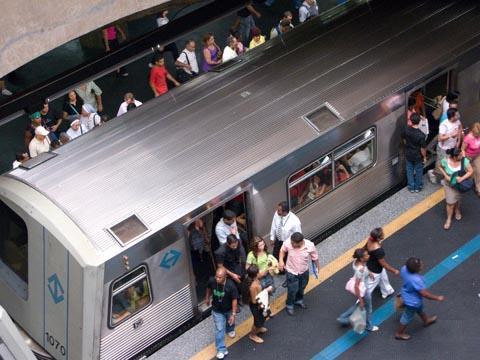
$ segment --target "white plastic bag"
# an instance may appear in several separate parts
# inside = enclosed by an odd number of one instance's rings
[[[365,331],[366,325],[366,310],[361,308],[362,307],[358,306],[357,307],[349,318],[351,326],[352,326],[354,332],[361,334]]]

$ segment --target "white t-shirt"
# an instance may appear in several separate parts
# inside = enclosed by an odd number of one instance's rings
[[[270,238],[272,241],[276,239],[280,241],[284,241],[288,240],[293,233],[297,232],[301,232],[301,224],[299,218],[295,214],[290,211],[286,216],[280,216],[276,210],[272,222],[270,234]]]
[[[88,130],[83,123],[82,123],[78,129],[79,130],[75,130],[71,127],[69,128],[66,133],[68,137],[72,140],[88,132]]]
[[[39,141],[36,137],[33,137],[29,144],[29,149],[30,157],[32,158],[42,153],[47,152],[50,150],[50,139],[46,136],[43,141]]]
[[[186,49],[185,48],[176,60],[184,64],[190,64],[191,67],[191,71],[189,70],[185,68],[183,68],[185,72],[191,74],[192,71],[197,74],[199,73],[199,69],[197,60],[195,52],[190,51]],[[188,60],[187,62],[187,58],[188,56]]]
[[[158,17],[156,20],[158,28],[159,27],[161,27],[169,23],[169,19],[166,17]]]
[[[231,47],[230,46],[226,46],[224,49],[222,57],[222,62],[226,62],[238,56],[235,50],[231,49]]]
[[[439,135],[443,135],[447,134],[451,136],[457,134],[459,129],[461,128],[461,123],[458,119],[454,122],[449,121],[451,120],[445,120],[440,124],[439,129]],[[439,147],[444,150],[447,150],[456,146],[458,138],[456,136],[454,137],[450,137],[447,139],[443,141],[439,141]]]
[[[370,151],[368,147],[366,147],[366,148],[355,153],[348,161],[351,168],[352,173],[356,173],[363,168],[367,166],[371,163],[372,159],[371,161]]]
[[[127,113],[128,109],[127,111],[128,104],[125,100],[120,106],[119,109],[117,113],[117,117],[122,115],[126,113]],[[134,104],[138,107],[143,104],[139,101],[138,100],[134,100]]]
[[[226,243],[228,235],[233,234],[238,238],[236,239],[240,239],[238,228],[236,221],[233,222],[233,224],[229,225],[224,222],[222,217],[216,225],[215,229],[215,233],[219,241],[220,245],[222,245]]]

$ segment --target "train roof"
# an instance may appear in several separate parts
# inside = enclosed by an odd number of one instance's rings
[[[220,72],[208,73],[158,98],[55,150],[57,156],[29,170],[17,169],[8,174],[41,191],[76,222],[99,251],[118,252],[123,248],[105,229],[135,214],[153,231],[157,231],[230,189],[331,129],[448,62],[453,55],[477,45],[480,32],[478,5],[473,1],[432,1],[408,5],[403,2],[384,2],[372,12],[363,8],[330,25],[322,25],[320,19],[312,20],[282,38],[278,38],[249,53],[237,64]],[[318,130],[302,117],[329,103],[335,116],[319,123]]]

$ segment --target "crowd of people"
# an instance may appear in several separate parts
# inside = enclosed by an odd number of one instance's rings
[[[459,222],[462,218],[460,203],[463,194],[472,189],[480,197],[480,122],[474,123],[470,130],[466,131],[462,125],[460,112],[458,108],[458,94],[450,93],[443,97],[439,97],[437,103],[437,111],[432,111],[431,118],[438,131],[438,136],[431,136],[423,102],[421,91],[416,91],[409,100],[409,105],[407,115],[407,122],[402,135],[405,145],[405,150],[407,181],[408,190],[413,194],[423,190],[423,170],[429,156],[436,155],[435,168],[428,171],[428,176],[433,183],[441,182],[445,193],[446,209],[447,216],[444,225],[444,230],[450,230],[453,217]]]
[[[208,281],[205,297],[205,303],[212,308],[217,358],[222,360],[228,353],[224,337],[236,338],[235,319],[242,305],[247,305],[253,317],[253,323],[248,338],[258,344],[265,342],[261,335],[267,332],[265,321],[272,316],[269,310],[269,298],[276,290],[274,278],[281,273],[285,275],[283,286],[287,288],[286,313],[291,316],[295,316],[295,307],[305,310],[307,306],[304,300],[304,292],[310,278],[310,271],[317,277],[320,266],[317,250],[313,242],[303,237],[299,218],[290,209],[287,202],[280,202],[273,216],[269,244],[261,237],[255,236],[245,245],[238,229],[235,213],[227,208],[215,227],[215,232],[219,240],[219,248],[214,252],[216,272]],[[386,253],[382,246],[384,232],[382,228],[375,228],[371,232],[365,245],[354,252],[352,265],[354,274],[345,287],[356,297],[354,304],[337,317],[337,321],[343,326],[350,325],[355,311],[363,312],[364,327],[361,329],[372,332],[378,331],[379,327],[371,322],[372,306],[371,295],[378,286],[384,300],[396,293],[390,283],[387,272],[402,277],[403,285],[397,297],[401,299],[403,312],[395,338],[399,340],[407,340],[411,338],[406,332],[406,327],[417,313],[426,327],[436,321],[436,316],[428,317],[423,310],[423,298],[441,301],[445,298],[431,293],[427,290],[423,277],[419,274],[424,266],[418,258],[410,258],[402,268],[398,269],[388,263],[386,259]],[[198,228],[196,221],[189,230]],[[191,246],[196,247],[192,238]]]
[[[213,33],[206,33],[202,40],[203,44],[201,59],[197,59],[196,48],[196,41],[192,39],[187,40],[181,53],[174,42],[157,48],[150,62],[149,86],[156,97],[166,94],[171,86],[178,86],[193,79],[203,72],[209,72],[216,66],[229,61],[266,42],[266,37],[256,24],[255,19],[260,19],[262,15],[255,6],[261,2],[270,7],[274,1],[256,0],[245,0],[245,6],[236,13],[236,19],[230,30],[223,49],[218,45]],[[16,168],[29,159],[54,149],[90,131],[95,127],[100,125],[109,118],[104,109],[101,88],[93,81],[89,81],[67,92],[61,112],[53,109],[48,99],[42,100],[41,108],[32,110],[29,116],[30,120],[24,131],[24,148],[17,152],[12,167]],[[113,24],[102,29],[103,42],[106,52],[115,51],[127,37],[123,27]],[[306,0],[304,1],[293,1],[292,5],[297,12],[299,22],[304,22],[318,14],[317,0]],[[290,11],[285,11],[278,23],[270,30],[270,38],[274,38],[293,29],[294,14]],[[129,91],[118,108],[117,117],[143,104]],[[168,10],[162,10],[157,18],[157,26],[162,27],[169,23]],[[174,59],[174,72],[167,69],[164,57],[165,52],[170,52]],[[125,77],[129,75],[125,67],[119,67],[116,71],[118,76]],[[4,96],[12,95],[1,80],[0,88]]]

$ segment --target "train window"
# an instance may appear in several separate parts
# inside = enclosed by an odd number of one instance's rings
[[[114,327],[149,305],[152,300],[150,283],[148,274],[145,266],[141,266],[114,282],[112,288],[110,319],[109,327]]]
[[[332,162],[330,156],[325,156],[292,175],[288,181],[290,205],[293,211],[298,211],[330,191],[332,188]]]
[[[375,129],[371,128],[340,147],[334,153],[334,166],[335,172],[334,181],[336,186],[354,176],[370,166],[374,163],[375,145]]]
[[[106,230],[109,232],[123,245],[137,238],[145,233],[149,230],[147,226],[134,214]]]
[[[20,287],[25,288],[28,281],[28,233],[26,224],[23,219],[8,206],[4,202],[0,200],[0,273],[3,278],[7,279],[7,282],[12,282],[14,289]],[[24,297],[26,298],[26,288]]]

